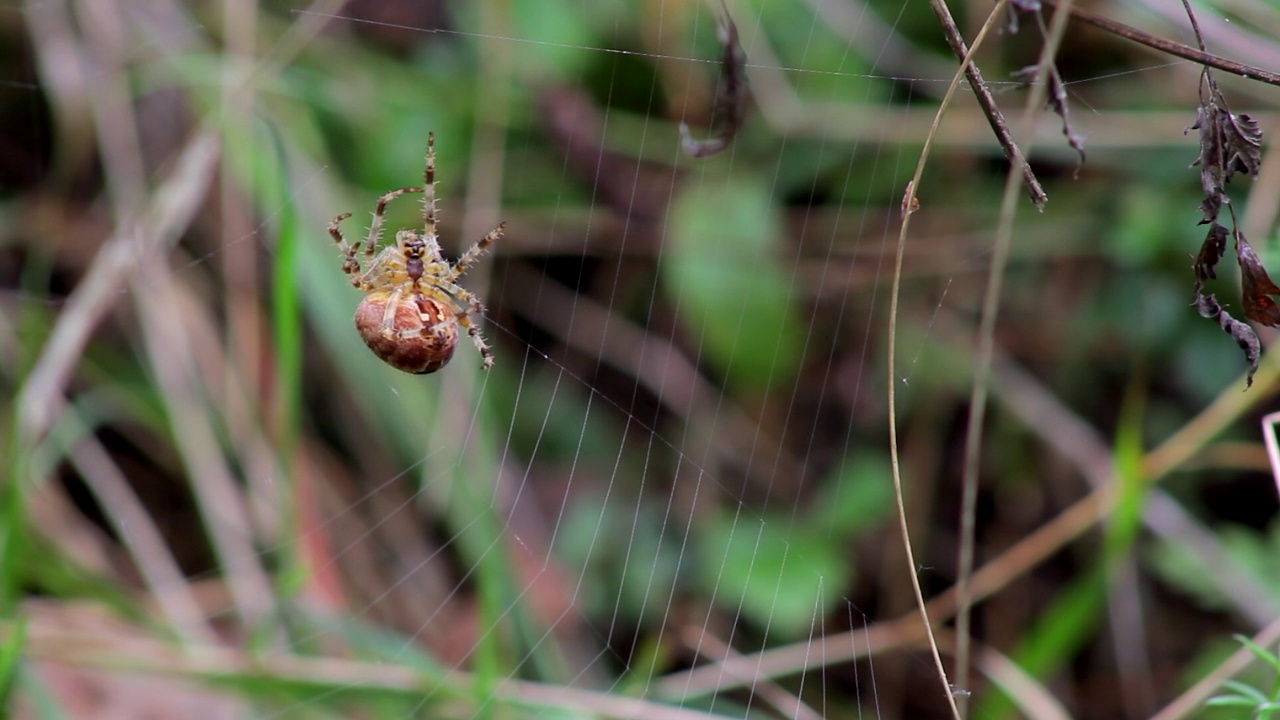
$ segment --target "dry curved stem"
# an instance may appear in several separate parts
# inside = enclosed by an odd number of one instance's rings
[[[928,630],[927,635],[946,698],[954,717],[961,718],[961,712],[932,633],[932,627],[916,570],[916,563],[911,545],[902,487],[900,452],[897,433],[896,390],[896,332],[906,240],[912,214],[908,213],[903,218],[897,246],[891,292],[887,343],[888,415],[890,457],[899,521],[914,594],[923,626]],[[904,207],[914,207],[926,163],[943,114],[950,104],[975,53],[1004,12],[1008,0],[1001,0],[992,10],[954,76],[946,94],[940,104],[929,133],[926,137],[914,174],[903,202]],[[1011,177],[1017,169],[1011,167]]]
[[[976,667],[994,684],[1001,688],[1025,717],[1035,720],[1070,720],[1071,716],[1063,705],[1040,682],[1003,654],[988,646],[976,644]],[[939,629],[938,637],[941,647],[954,654],[957,640],[954,632]]]

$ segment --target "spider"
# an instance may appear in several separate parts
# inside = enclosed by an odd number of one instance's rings
[[[328,232],[344,253],[343,269],[353,286],[366,293],[355,313],[355,326],[368,347],[382,360],[401,371],[417,374],[433,373],[445,366],[454,354],[459,336],[458,325],[465,327],[481,356],[485,371],[494,364],[493,354],[471,317],[486,312],[479,298],[455,283],[504,232],[504,221],[468,249],[453,265],[443,258],[438,240],[437,224],[434,133],[428,135],[423,187],[406,187],[386,193],[378,200],[366,238],[349,244],[338,227],[351,213],[340,214],[328,225]],[[406,229],[397,231],[394,243],[375,253],[380,240],[387,204],[407,193],[423,193],[423,231]]]

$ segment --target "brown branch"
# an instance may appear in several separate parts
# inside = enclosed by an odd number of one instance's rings
[[[994,100],[976,64],[972,61],[965,69],[966,77],[1004,152],[1011,163],[1021,168],[1026,189],[1037,209],[1042,210],[1048,198],[1026,159],[1010,133],[1007,122]],[[968,54],[968,48],[946,5],[943,0],[932,0],[931,5],[943,28],[945,36],[958,60],[963,61]]]
[[[1072,5],[1069,9],[1073,17],[1103,30],[1162,52],[1249,79],[1256,79],[1271,85],[1280,86],[1280,74],[1234,61],[1179,43],[1157,36]],[[1055,0],[1042,0],[1047,5],[1052,6],[1056,4]]]

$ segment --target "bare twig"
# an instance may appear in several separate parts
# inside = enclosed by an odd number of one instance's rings
[[[1042,210],[1048,198],[1025,157],[1010,133],[1007,121],[997,105],[977,65],[971,62],[965,66],[965,75],[981,108],[1010,163],[1021,170],[1027,191],[1037,209]],[[957,58],[962,61],[970,52],[944,0],[931,0],[931,6],[938,17],[947,40]]]
[[[798,697],[771,680],[758,678],[752,674],[742,679],[750,683],[753,692],[782,716],[797,720],[822,720],[822,716]],[[685,645],[705,656],[715,656],[717,661],[724,661],[730,659],[739,659],[744,656],[703,628],[689,627],[682,635]]]
[[[1072,17],[1108,32],[1167,54],[1182,58],[1249,79],[1255,79],[1271,85],[1280,86],[1280,74],[1234,61],[1154,35],[1075,6],[1070,6],[1069,10]],[[1042,0],[1048,6],[1057,6],[1057,0]]]

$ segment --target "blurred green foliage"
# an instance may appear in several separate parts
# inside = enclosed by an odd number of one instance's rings
[[[856,44],[806,0],[728,2],[751,55],[754,109],[725,154],[698,161],[678,154],[677,124],[706,115],[717,59],[717,4],[516,0],[392,5],[384,22],[351,2],[277,66],[265,61],[311,13],[274,2],[253,17],[255,57],[236,57],[228,17],[212,5],[193,6],[179,24],[127,26],[119,79],[93,74],[80,96],[59,96],[36,61],[68,48],[16,24],[0,25],[24,87],[0,86],[15,140],[5,146],[31,180],[0,188],[3,391],[14,398],[122,215],[115,208],[111,125],[88,112],[116,79],[137,113],[147,184],[163,177],[167,153],[199,122],[218,126],[224,142],[216,189],[175,248],[163,248],[165,278],[129,278],[73,366],[67,415],[34,445],[22,443],[16,401],[0,417],[9,481],[0,490],[0,579],[7,616],[0,644],[0,697],[21,697],[42,718],[65,712],[32,662],[33,607],[107,607],[139,633],[177,642],[89,475],[69,459],[87,441],[101,442],[180,554],[185,581],[215,597],[207,618],[246,663],[235,672],[177,667],[271,716],[506,717],[536,706],[538,717],[590,717],[575,707],[522,704],[503,684],[526,678],[569,690],[643,694],[697,660],[682,633],[743,628],[741,651],[808,642],[854,616],[872,623],[904,611],[905,569],[879,562],[898,541],[886,445],[885,379],[897,383],[908,497],[926,581],[954,582],[956,472],[972,371],[972,337],[1005,166],[974,111],[954,108],[920,190],[923,206],[907,245],[896,368],[885,368],[886,312],[903,185],[923,142],[940,91],[938,77],[887,76],[883,47]],[[1193,309],[1188,255],[1199,245],[1194,139],[1178,135],[1194,116],[1194,77],[1082,34],[1071,36],[1063,70],[1095,144],[1083,168],[1055,146],[1033,156],[1052,196],[1045,214],[1021,216],[996,340],[1060,411],[1096,430],[1123,490],[1102,547],[1089,535],[986,601],[991,641],[1052,688],[1075,687],[1081,718],[1120,711],[1089,694],[1120,628],[1104,628],[1110,564],[1139,558],[1143,580],[1203,607],[1150,604],[1151,635],[1177,636],[1193,649],[1157,668],[1162,698],[1199,648],[1213,659],[1234,599],[1182,538],[1145,540],[1149,452],[1231,393],[1243,367],[1235,345]],[[432,377],[405,376],[374,359],[351,327],[357,301],[324,225],[342,211],[359,238],[381,193],[421,182],[426,132],[436,132],[443,244],[450,258],[474,241],[462,231],[501,215],[509,233],[463,282],[490,306],[481,326],[497,350],[498,366],[483,375],[465,338],[452,365]],[[1007,411],[1001,386],[984,450],[980,545],[987,559],[1032,533],[1085,493],[1077,463],[1044,449],[1055,431]],[[1280,525],[1247,525],[1275,495],[1258,461],[1193,457],[1160,489],[1202,521],[1215,548],[1280,607]],[[241,627],[225,568],[210,549],[230,533],[226,507],[202,507],[194,485],[216,470],[233,479],[255,565],[271,579],[267,618]],[[162,279],[182,288],[181,315],[201,363],[183,378],[195,400],[174,410],[160,359],[145,350],[157,333],[127,301],[146,299]],[[920,62],[951,63],[927,6],[871,2]],[[358,677],[272,675],[274,652],[416,672],[408,688]],[[815,664],[824,709],[855,718],[871,681]],[[679,363],[626,365],[604,338],[621,326],[669,349]],[[1026,34],[981,59],[1011,115],[1020,99],[1004,73],[1026,53]],[[749,694],[719,698],[644,697],[746,716]],[[929,664],[913,661],[877,677],[911,691],[933,681]],[[897,692],[906,699],[883,714],[925,718],[942,703],[925,692]],[[207,419],[217,446],[189,455],[183,419]],[[386,231],[421,225],[420,204],[404,199],[389,207]],[[1199,501],[1210,473],[1245,499],[1208,508]],[[1254,421],[1240,404],[1228,440],[1258,444]],[[21,154],[29,135],[53,139],[48,158]],[[573,298],[570,311],[541,306],[550,287]],[[1142,417],[1121,412],[1129,394],[1146,398]],[[1226,271],[1213,290],[1234,299],[1236,280]],[[1253,242],[1265,260],[1277,255],[1265,232]],[[1261,383],[1249,398],[1269,399],[1275,388]],[[50,522],[49,497],[69,510]],[[93,30],[84,8],[72,30]],[[43,178],[60,161],[75,172]]]

